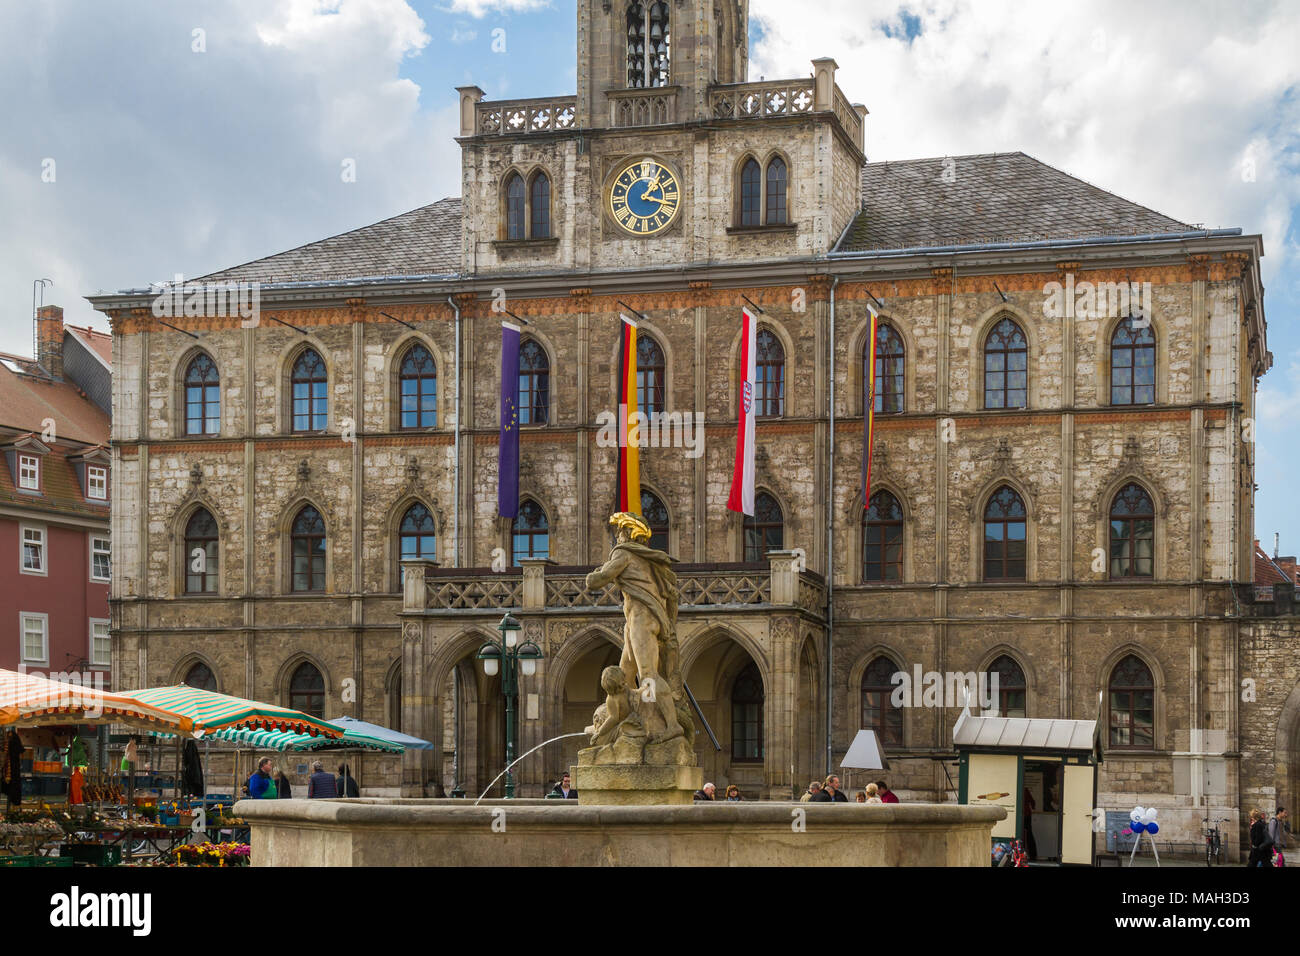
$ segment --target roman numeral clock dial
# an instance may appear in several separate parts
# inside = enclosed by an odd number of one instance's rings
[[[679,212],[681,198],[679,181],[675,173],[665,165],[648,158],[640,158],[625,163],[616,173],[608,195],[608,211],[621,230],[633,236],[651,236],[661,233],[671,225]]]

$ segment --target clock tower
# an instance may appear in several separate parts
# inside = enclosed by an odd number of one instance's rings
[[[512,273],[623,270],[658,266],[703,267],[713,263],[809,257],[828,252],[859,208],[865,107],[852,105],[835,84],[836,63],[828,58],[814,60],[808,77],[748,82],[748,0],[579,0],[577,15],[577,93],[508,101],[488,101],[479,87],[459,87],[463,186],[462,251],[464,271]]]

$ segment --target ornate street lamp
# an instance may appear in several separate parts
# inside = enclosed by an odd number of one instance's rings
[[[517,729],[516,725],[515,702],[518,695],[518,681],[520,670],[524,676],[533,676],[536,672],[536,664],[545,657],[539,646],[530,640],[518,645],[521,623],[507,612],[496,627],[501,635],[500,643],[490,641],[481,646],[475,658],[483,662],[484,673],[490,678],[501,672],[501,684],[505,702],[506,726],[506,763],[509,767],[515,759]],[[505,795],[508,800],[515,797],[513,773],[508,771],[506,775]]]

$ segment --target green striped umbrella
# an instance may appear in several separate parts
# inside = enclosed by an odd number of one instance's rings
[[[320,735],[315,736],[278,731],[238,729],[225,729],[206,735],[205,739],[214,739],[240,744],[261,750],[286,751],[312,751],[322,749],[365,749],[401,754],[405,749],[401,745],[384,741],[364,735],[347,732],[340,738],[330,739]]]
[[[175,686],[145,689],[123,693],[124,697],[192,719],[195,732],[209,733],[229,729],[272,730],[312,736],[320,735],[331,739],[341,737],[344,731],[328,722],[299,711],[190,687],[184,683]]]

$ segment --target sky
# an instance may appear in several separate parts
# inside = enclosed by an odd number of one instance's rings
[[[575,0],[126,0],[111,5],[83,0],[0,1],[0,351],[31,354],[33,279],[50,278],[43,301],[63,305],[68,323],[108,328],[82,297],[184,275],[195,276],[358,227],[460,192],[455,86],[477,84],[491,99],[573,93],[575,85]],[[833,56],[848,99],[868,105],[867,150],[871,161],[1020,150],[1127,198],[1187,222],[1263,235],[1266,318],[1274,368],[1260,382],[1257,412],[1257,534],[1269,548],[1277,530],[1283,554],[1300,553],[1300,510],[1286,504],[1291,480],[1300,465],[1300,443],[1287,438],[1300,404],[1300,4],[1287,0],[1211,3],[1204,0],[1096,0],[1066,4],[985,0],[914,2],[820,0],[814,18],[803,1],[751,0],[751,80],[808,75],[813,57]]]

